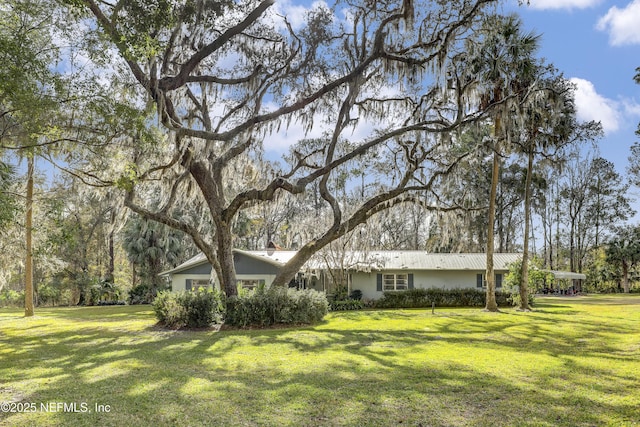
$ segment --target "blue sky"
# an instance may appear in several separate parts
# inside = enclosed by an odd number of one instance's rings
[[[585,121],[601,121],[605,135],[598,142],[601,156],[613,162],[619,174],[626,175],[630,146],[640,138],[634,134],[640,121],[640,86],[634,82],[635,69],[640,66],[640,0],[607,1],[599,0],[530,0],[528,4],[519,5],[518,0],[504,0],[499,7],[499,11],[505,13],[517,12],[523,20],[525,30],[541,35],[541,49],[539,55],[557,67],[565,76],[577,85],[576,102],[579,119]],[[324,4],[326,0],[279,0],[274,7],[277,11],[296,21],[310,5]],[[294,126],[286,131],[281,143],[272,144],[270,148],[281,152],[282,148],[305,135]],[[632,187],[630,195],[636,199],[632,205],[638,213],[633,221],[640,221],[640,189]]]
[[[614,1],[588,0],[531,0],[529,5],[518,6],[517,0],[509,0],[504,7],[505,12],[516,10],[522,18],[526,28],[542,35],[540,54],[577,84],[576,102],[580,119],[601,121],[606,134],[599,142],[601,155],[615,164],[618,172],[624,174],[628,163],[629,147],[640,138],[635,135],[640,118],[640,86],[634,82],[635,69],[640,66],[640,0]]]
[[[506,13],[516,11],[522,18],[526,29],[542,35],[540,55],[553,64],[577,84],[578,90],[576,96],[579,118],[586,120],[597,120],[602,122],[606,135],[599,142],[601,155],[614,163],[618,172],[624,174],[627,166],[630,146],[640,139],[635,134],[640,118],[640,86],[633,81],[636,67],[640,67],[640,0],[607,1],[599,0],[531,0],[529,5],[518,5],[518,0],[505,0],[500,9]],[[303,13],[313,4],[323,4],[324,0],[278,0],[274,6],[274,12],[287,15],[294,25],[301,24]],[[267,148],[273,154],[281,154],[292,143],[306,136],[300,126],[294,125],[286,130],[281,138],[273,138]],[[640,212],[640,200],[633,205]],[[634,189],[635,194],[640,197],[640,189]]]
[[[611,1],[595,0],[530,0],[529,4],[519,5],[517,0],[503,0],[498,9],[504,13],[516,12],[521,16],[526,30],[542,35],[540,56],[555,66],[577,85],[576,101],[579,119],[601,121],[606,135],[599,142],[601,155],[614,163],[618,172],[624,174],[627,166],[630,146],[639,139],[635,134],[640,118],[640,86],[633,81],[636,67],[640,67],[640,0]],[[325,4],[326,0],[277,0],[272,11],[287,16],[295,26],[301,25],[305,10],[319,4]],[[294,125],[277,140],[272,141],[266,149],[280,152],[293,142],[304,137],[303,131]]]

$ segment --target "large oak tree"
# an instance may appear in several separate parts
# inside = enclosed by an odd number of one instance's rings
[[[112,93],[113,99],[126,92],[127,112],[140,111],[139,128],[124,130],[109,141],[120,145],[120,155],[112,151],[107,157],[118,160],[119,177],[102,174],[110,167],[96,167],[82,176],[88,181],[119,185],[126,193],[126,205],[139,214],[187,233],[210,260],[227,295],[237,293],[232,251],[234,244],[233,226],[241,210],[272,201],[280,193],[300,194],[316,184],[324,210],[331,218],[327,227],[318,227],[276,278],[274,284],[285,285],[316,251],[349,232],[380,211],[432,192],[439,179],[469,153],[450,152],[446,146],[454,134],[483,115],[469,100],[476,85],[463,46],[492,0],[438,2],[386,1],[347,1],[309,10],[302,25],[272,12],[274,0],[233,2],[195,1],[117,1],[74,0],[68,2],[78,17],[90,21],[85,26],[89,34],[99,33],[99,37],[85,37],[93,43],[89,57],[110,52],[123,66],[114,77],[119,90]],[[341,205],[332,182],[340,169],[351,166],[365,153],[392,167],[386,176],[371,174],[372,179],[385,179],[383,184],[356,207]],[[286,165],[266,172],[252,169],[278,131],[300,124],[307,131],[325,129],[319,142],[297,145]],[[212,226],[206,233],[198,224],[177,218],[172,212],[185,203],[201,206]],[[153,120],[143,114],[152,106],[161,126],[153,132]],[[149,202],[151,193],[160,194],[160,208],[154,210]]]

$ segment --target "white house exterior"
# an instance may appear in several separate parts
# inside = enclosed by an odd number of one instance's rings
[[[270,256],[266,251],[250,251],[234,250],[234,260],[237,280],[241,286],[248,288],[253,288],[259,284],[270,286],[280,268],[295,255],[296,251],[273,251]],[[171,282],[172,291],[192,290],[201,287],[219,286],[215,282],[215,274],[212,275],[212,267],[204,254],[200,254],[171,270],[163,272],[160,276],[168,276]]]
[[[336,269],[339,264],[345,271],[347,291],[360,290],[365,299],[379,299],[386,290],[402,290],[416,288],[439,288],[443,289],[470,288],[482,288],[485,284],[484,273],[486,269],[486,254],[433,254],[422,251],[375,251],[369,252],[355,251],[342,254],[339,261],[314,258],[305,265],[298,276],[296,285],[321,291],[332,292],[336,289],[327,270]],[[270,286],[280,268],[295,255],[295,251],[248,251],[234,250],[234,259],[237,278],[240,286],[252,288],[259,284]],[[161,274],[171,277],[173,291],[193,289],[212,284],[211,266],[205,256],[201,254],[177,267]],[[494,254],[494,265],[497,287],[501,286],[503,277],[508,271],[509,265],[522,258],[520,254],[500,254]]]
[[[486,254],[479,253],[449,254],[434,254],[421,251],[377,251],[368,253],[370,258],[377,260],[370,270],[364,272],[361,267],[351,271],[350,290],[360,290],[366,299],[377,299],[381,297],[384,291],[420,288],[457,289],[468,288],[483,288],[486,284],[485,276],[486,266]],[[521,259],[521,254],[509,253],[494,254],[494,266],[497,289],[501,287],[502,281],[511,264]]]

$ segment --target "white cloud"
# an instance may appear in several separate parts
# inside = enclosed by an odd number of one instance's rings
[[[268,9],[265,18],[268,22],[272,22],[279,30],[284,30],[286,27],[282,17],[285,17],[294,30],[298,30],[304,26],[307,18],[307,14],[313,10],[321,8],[330,9],[324,0],[317,0],[306,6],[292,3],[292,0],[282,0],[284,1],[279,1],[272,7]]]
[[[596,27],[599,30],[608,32],[610,44],[616,46],[634,44],[640,44],[640,0],[634,0],[621,10],[615,6],[611,7],[605,16],[600,18]]]
[[[636,117],[640,117],[640,104],[634,100],[631,100],[627,99],[622,102],[625,115]]]
[[[530,0],[529,5],[531,8],[539,10],[560,9],[566,9],[570,10],[575,9],[584,9],[592,7],[600,3],[602,0]]]
[[[597,92],[592,82],[578,78],[571,78],[571,80],[577,87],[575,98],[578,119],[585,121],[595,120],[601,122],[603,128],[606,133],[618,131],[621,119],[620,103],[604,97]]]

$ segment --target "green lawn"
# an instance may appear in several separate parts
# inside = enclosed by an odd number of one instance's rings
[[[0,309],[0,400],[13,402],[2,409],[36,411],[28,413],[0,412],[0,425],[15,426],[53,425],[68,426],[224,426],[283,425],[306,426],[629,426],[640,425],[640,296],[541,298],[535,312],[523,313],[509,310],[496,314],[467,309],[406,310],[331,313],[323,324],[299,329],[188,332],[158,330],[149,306],[39,309],[35,318],[25,319],[19,310]]]

